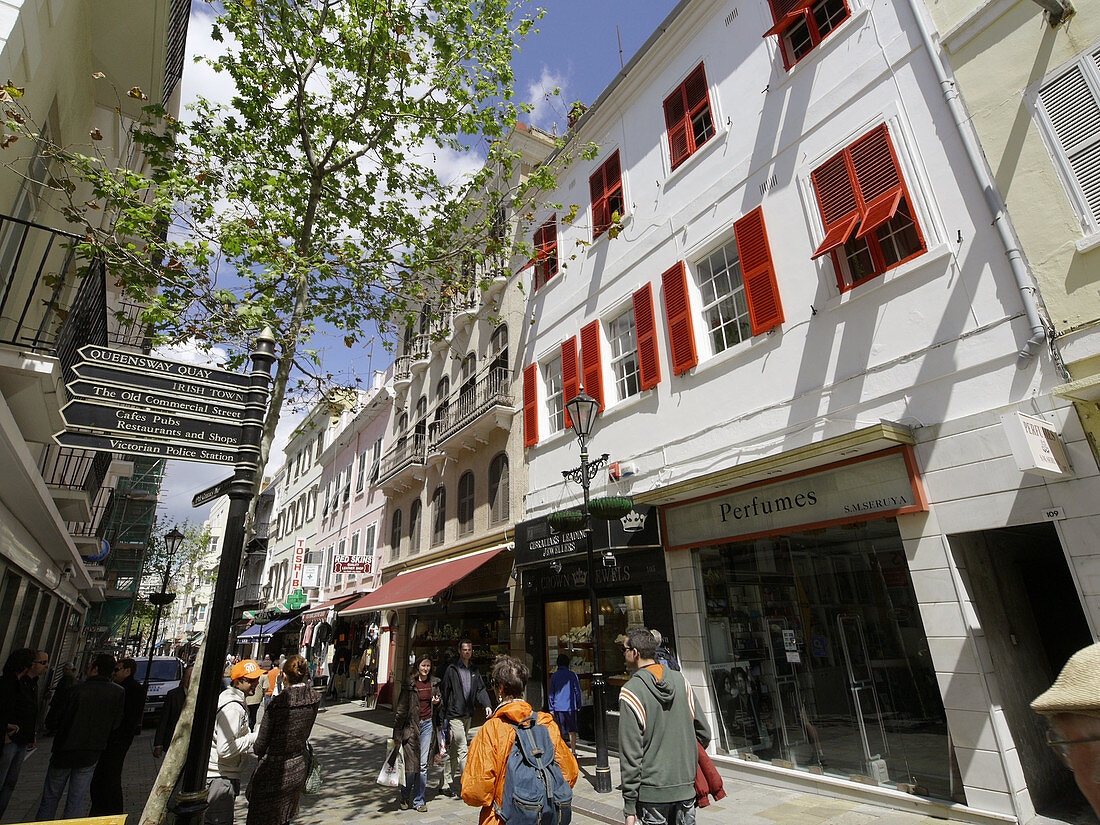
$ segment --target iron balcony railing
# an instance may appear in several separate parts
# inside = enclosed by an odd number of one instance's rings
[[[426,459],[426,438],[424,433],[414,431],[400,437],[392,448],[382,457],[379,476],[379,481],[383,482],[410,466],[424,463]]]
[[[124,302],[110,312],[108,335],[108,345],[138,349],[144,352],[150,352],[152,343],[152,325],[142,324],[140,316],[144,309],[143,305],[130,302]]]
[[[240,608],[250,604],[257,604],[261,601],[262,591],[262,586],[259,584],[246,584],[236,588],[234,599],[234,607]]]
[[[99,260],[88,263],[76,259],[75,244],[80,240],[79,236],[9,216],[0,216],[0,343],[13,345],[44,353],[55,354],[61,360],[67,382],[72,380],[71,368],[78,356],[77,350],[87,343],[105,345],[107,341],[106,291],[104,266]]]
[[[270,535],[270,523],[265,521],[260,523],[255,526],[253,538],[255,539],[264,540],[268,539]]]
[[[185,62],[186,42],[192,0],[171,0],[166,41],[165,73],[163,101],[166,105],[182,76]]]
[[[511,408],[514,404],[510,390],[507,370],[494,366],[472,384],[467,384],[456,393],[451,395],[436,411],[436,419],[430,425],[431,444],[434,449],[442,442],[466,427],[492,408],[501,406]]]
[[[40,467],[43,479],[49,487],[70,490],[82,490],[93,499],[102,485],[112,460],[112,454],[108,452],[95,452],[53,445],[48,445],[43,457]]]
[[[70,536],[81,538],[102,538],[110,521],[114,503],[113,495],[109,489],[101,492],[92,508],[92,519],[87,522],[68,522],[67,527]]]

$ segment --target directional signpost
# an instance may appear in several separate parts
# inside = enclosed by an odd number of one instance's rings
[[[196,494],[192,500],[192,506],[197,508],[228,494],[229,490],[234,478],[230,477]]]
[[[78,378],[67,386],[72,399],[62,410],[67,430],[54,436],[56,443],[73,448],[145,455],[184,460],[235,465],[234,476],[195,496],[194,505],[228,494],[230,502],[217,578],[203,645],[201,673],[219,674],[227,651],[234,593],[245,542],[245,518],[259,472],[260,440],[268,399],[276,341],[268,329],[256,341],[250,373],[245,374],[164,359],[129,351],[89,345],[78,350],[83,360],[72,368]],[[207,806],[206,773],[220,681],[213,677],[198,679],[195,712],[175,814],[178,825],[199,825]]]

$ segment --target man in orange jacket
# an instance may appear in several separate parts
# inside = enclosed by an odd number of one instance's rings
[[[515,740],[515,729],[506,719],[518,724],[530,717],[533,707],[522,698],[531,672],[521,661],[511,657],[500,656],[493,667],[490,682],[502,699],[492,716],[479,730],[470,746],[465,770],[462,776],[462,799],[470,806],[481,807],[479,825],[503,825],[492,806],[501,802],[507,762]],[[579,774],[579,768],[576,758],[562,738],[552,716],[540,711],[537,722],[547,728],[554,746],[556,760],[568,785],[574,786]]]

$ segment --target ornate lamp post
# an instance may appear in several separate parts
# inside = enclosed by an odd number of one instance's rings
[[[589,461],[587,443],[599,411],[599,402],[587,394],[582,386],[579,393],[565,405],[575,433],[579,439],[581,464],[579,468],[563,471],[563,475],[580,484],[583,490],[583,510],[585,517],[587,581],[594,661],[591,677],[591,687],[593,698],[594,726],[596,753],[596,777],[595,790],[599,793],[609,793],[612,789],[611,775],[608,760],[605,696],[605,680],[602,672],[598,601],[595,588],[595,571],[589,509],[590,486],[597,470],[606,463],[608,456],[604,455],[592,462]]]
[[[160,591],[148,595],[149,602],[157,607],[149,645],[147,665],[145,676],[143,683],[147,693],[148,689],[160,621],[163,608],[174,600],[176,594],[167,592],[173,559],[186,538],[176,527],[164,536],[166,554],[164,572]]]

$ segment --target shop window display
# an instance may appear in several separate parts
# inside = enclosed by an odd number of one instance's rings
[[[920,794],[950,798],[949,749],[945,716],[896,521],[887,519],[709,547],[699,550],[701,589],[705,596],[707,653],[712,687],[720,719],[719,740],[721,750],[825,774],[868,777],[888,786],[904,783]]]
[[[457,660],[458,645],[462,639],[469,638],[474,646],[472,663],[486,680],[496,656],[509,653],[507,621],[498,614],[478,611],[457,615],[420,615],[415,618],[410,653],[410,658],[425,653],[431,656],[440,676],[446,663]]]

